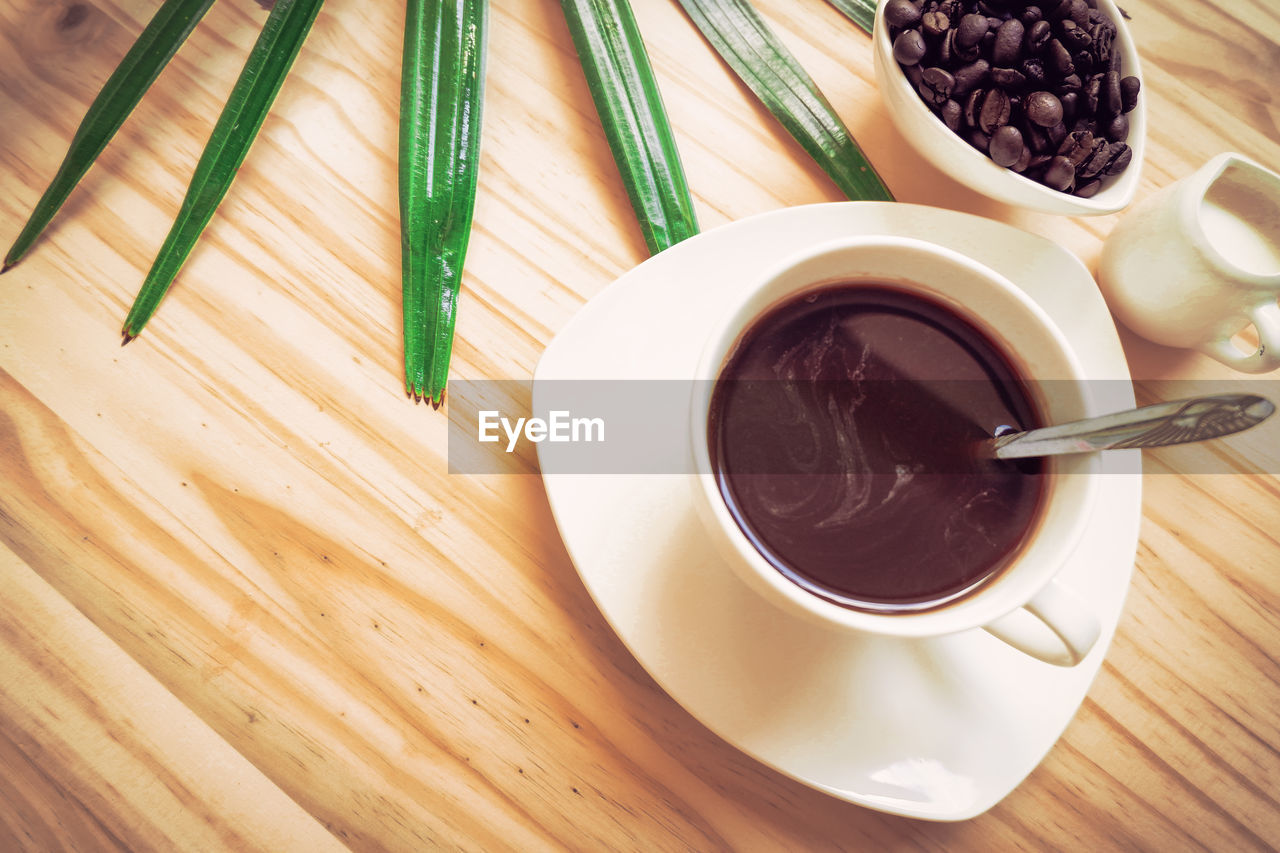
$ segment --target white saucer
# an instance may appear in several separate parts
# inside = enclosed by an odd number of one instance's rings
[[[1034,661],[979,630],[928,640],[897,640],[847,635],[794,620],[744,586],[711,548],[694,514],[688,475],[544,475],[555,520],[581,578],[609,623],[646,670],[685,709],[723,739],[776,770],[836,797],[881,811],[934,820],[961,820],[983,813],[1014,789],[1051,749],[1082,701],[1114,633],[1134,563],[1141,509],[1140,470],[1127,450],[1112,473],[1103,474],[1102,493],[1085,539],[1059,578],[1097,606],[1104,635],[1083,663],[1067,670]],[[805,246],[843,236],[878,233],[918,237],[967,253],[1019,284],[1053,317],[1076,348],[1088,374],[1124,391],[1116,406],[1134,405],[1126,362],[1108,311],[1089,273],[1073,255],[1043,238],[980,217],[916,205],[865,202],[816,205],[767,213],[704,233],[649,259],[589,301],[548,347],[537,368],[534,383],[554,379],[690,379],[710,323],[725,295]],[[673,410],[669,416],[685,424],[689,413]]]

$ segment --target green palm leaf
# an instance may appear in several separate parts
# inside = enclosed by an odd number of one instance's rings
[[[843,13],[866,32],[871,33],[873,29],[873,23],[876,10],[876,0],[828,0],[831,6]]]
[[[649,251],[654,254],[698,232],[698,227],[690,194],[674,138],[647,54],[628,0],[562,0],[563,11],[601,122]]]
[[[25,254],[67,199],[69,195],[215,0],[166,0],[153,17],[107,81],[85,115],[54,178],[37,204],[31,216],[4,259],[2,272],[14,266]]]
[[[401,88],[400,177],[406,388],[412,396],[440,405],[446,386],[460,286],[476,195],[488,12],[487,0],[407,0]],[[686,178],[649,59],[628,0],[560,0],[593,100],[649,251],[655,253],[697,233],[698,227]],[[130,310],[122,330],[126,342],[139,334],[162,300],[231,185],[319,11],[323,0],[258,0],[272,10],[203,151],[178,214]],[[717,51],[850,198],[889,199],[890,195],[820,91],[746,0],[680,0],[682,7]],[[56,175],[4,261],[2,273],[22,258],[214,0],[165,0],[87,112]],[[865,29],[871,26],[875,0],[828,0]]]
[[[678,0],[686,13],[722,58],[851,200],[893,200],[891,195],[834,110],[813,81],[747,0]]]
[[[406,390],[417,399],[428,399],[438,407],[445,391],[456,318],[457,301],[474,209],[478,168],[488,11],[487,0],[408,0],[401,86],[399,180],[402,244],[402,291]]]
[[[126,342],[138,334],[152,315],[230,186],[258,131],[324,0],[278,0],[257,40],[205,147],[178,215],[125,321],[123,332]]]

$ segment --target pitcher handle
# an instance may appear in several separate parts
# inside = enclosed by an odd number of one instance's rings
[[[1249,373],[1265,373],[1280,367],[1280,303],[1273,301],[1257,307],[1250,316],[1258,334],[1259,346],[1253,353],[1243,353],[1227,338],[1218,340],[1204,347],[1204,352],[1238,371]]]

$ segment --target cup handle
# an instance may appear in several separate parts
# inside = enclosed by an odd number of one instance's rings
[[[1209,355],[1241,372],[1254,373],[1268,372],[1280,366],[1280,304],[1274,301],[1262,304],[1252,312],[1251,319],[1258,333],[1259,345],[1254,353],[1244,354],[1228,339],[1217,340],[1204,347],[1204,351]]]
[[[1093,647],[1101,633],[1100,625],[1091,607],[1079,595],[1055,581],[1051,581],[1024,606],[984,626],[984,630],[1017,649],[1044,662],[1060,666],[1073,666],[1081,662]]]

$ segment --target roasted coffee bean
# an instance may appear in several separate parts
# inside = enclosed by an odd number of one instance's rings
[[[1078,178],[1091,179],[1101,174],[1109,162],[1109,145],[1105,139],[1095,139],[1093,148],[1085,159],[1076,166],[1076,173]]]
[[[1092,42],[1090,52],[1095,61],[1100,65],[1109,67],[1116,31],[1113,25],[1103,23],[1091,24],[1090,31]]]
[[[961,20],[957,30],[956,41],[958,46],[966,48],[977,46],[989,29],[987,18],[981,14],[972,13],[964,16]]]
[[[1075,180],[1075,169],[1068,159],[1058,156],[1048,162],[1048,168],[1044,170],[1044,185],[1063,192],[1070,192]]]
[[[1086,27],[1089,22],[1089,9],[1084,0],[1072,0],[1068,14],[1071,20],[1079,27]]]
[[[1063,121],[1067,124],[1072,124],[1076,118],[1079,96],[1076,91],[1068,91],[1060,96],[1060,101],[1063,108]]]
[[[908,29],[902,31],[893,42],[893,52],[895,60],[905,66],[915,65],[925,56],[927,49],[924,39],[920,31],[913,29]]]
[[[957,133],[961,128],[963,119],[961,106],[955,99],[948,99],[939,110],[939,114],[943,121],[950,130]]]
[[[1136,108],[1140,87],[1140,80],[1133,76],[1130,76],[1121,78],[1120,82],[1123,110],[1126,114]]]
[[[954,44],[956,34],[956,30],[953,28],[944,33],[941,39],[938,50],[937,65],[941,67],[948,68],[952,67],[956,62],[956,55]]]
[[[1038,20],[1028,26],[1024,38],[1024,50],[1029,53],[1036,53],[1042,50],[1049,41],[1052,34],[1052,28],[1048,21]]]
[[[904,66],[904,74],[913,89],[917,90],[921,82],[923,74],[923,68],[918,64],[913,65]]]
[[[1029,28],[1035,23],[1044,20],[1043,12],[1039,6],[1032,5],[1026,7],[1019,16],[1024,25]]]
[[[978,121],[979,128],[985,133],[989,135],[994,133],[996,129],[1009,123],[1011,112],[1011,107],[1009,95],[1001,89],[989,89],[983,99]]]
[[[1104,75],[1101,86],[1099,110],[1103,116],[1108,118],[1120,114],[1123,110],[1122,90],[1120,84],[1120,76],[1118,72],[1110,71]]]
[[[1026,120],[1021,127],[1025,144],[1036,154],[1051,154],[1057,149],[1052,144],[1046,130]]]
[[[1071,132],[1081,132],[1098,133],[1100,129],[1098,127],[1097,122],[1090,118],[1084,117],[1078,117],[1074,123],[1070,126]]]
[[[992,68],[990,71],[990,76],[993,83],[1008,90],[1015,91],[1024,87],[1027,81],[1026,77],[1019,70],[1008,68]]]
[[[1087,115],[1093,115],[1097,113],[1099,107],[1102,79],[1102,75],[1094,75],[1087,80],[1082,90],[1084,99],[1084,110]]]
[[[1083,198],[1090,198],[1097,193],[1101,187],[1102,181],[1096,178],[1081,185],[1077,186],[1073,192],[1077,196]]]
[[[994,65],[1005,67],[1014,66],[1022,56],[1022,43],[1024,35],[1024,27],[1020,20],[1011,19],[1001,24],[997,32],[992,54],[991,61]]]
[[[1033,155],[1030,148],[1024,144],[1020,155],[1018,159],[1010,168],[1016,172],[1025,172],[1029,166]]]
[[[915,26],[921,19],[921,12],[919,7],[910,0],[888,0],[885,7],[884,16],[886,23],[895,28],[907,28]]]
[[[971,128],[977,126],[981,107],[982,100],[987,90],[979,88],[973,90],[965,100],[963,107],[963,117],[966,125]]]
[[[935,10],[926,12],[922,15],[921,24],[922,30],[925,35],[934,37],[939,36],[947,31],[950,27],[950,20],[946,13]]]
[[[1017,128],[1010,125],[1006,125],[999,128],[992,134],[989,147],[989,155],[996,164],[1006,168],[1014,165],[1022,155],[1025,148],[1021,132]]]
[[[954,84],[954,78],[949,72],[937,67],[932,67],[924,70],[918,90],[925,101],[932,105],[941,105],[950,97]]]
[[[985,154],[989,152],[990,137],[979,129],[970,130],[969,142],[972,146]]]
[[[952,51],[956,61],[965,63],[974,61],[982,57],[981,43],[966,47],[961,47],[957,41],[953,46]]]
[[[1075,170],[1073,165],[1066,157],[1058,156],[1050,160],[1043,178],[1045,184],[1058,191],[1069,191],[1073,185],[1075,178]]]
[[[1109,153],[1110,159],[1103,172],[1108,176],[1117,174],[1123,171],[1130,165],[1132,158],[1132,150],[1126,143],[1112,143],[1111,149]]]
[[[1052,9],[1049,13],[1049,17],[1054,20],[1061,20],[1069,17],[1071,6],[1070,0],[1059,0],[1055,4],[1054,0],[1050,0],[1047,8]]]
[[[1059,26],[1059,38],[1063,45],[1073,52],[1085,49],[1091,44],[1091,37],[1088,31],[1076,25],[1073,21],[1065,20]]]
[[[1050,92],[1036,91],[1027,96],[1024,109],[1029,119],[1039,126],[1048,128],[1061,123],[1063,115],[1062,105],[1058,97]]]
[[[1113,118],[1107,126],[1104,135],[1113,141],[1118,142],[1123,142],[1127,139],[1130,128],[1128,116],[1122,113]]]
[[[1047,82],[1047,78],[1044,68],[1042,60],[1033,56],[1023,61],[1019,67],[1019,69],[1026,79],[1026,85],[1035,88],[1040,88]]]
[[[1060,97],[1068,93],[1077,92],[1082,88],[1083,84],[1079,76],[1072,74],[1062,78],[1057,87],[1057,92]]]
[[[1048,138],[1051,149],[1061,145],[1068,133],[1068,130],[1065,124],[1060,122],[1052,127],[1046,129],[1046,134]]]
[[[1046,65],[1052,72],[1060,77],[1067,77],[1075,72],[1074,64],[1070,53],[1058,39],[1050,39],[1045,48]]]
[[[953,73],[954,80],[953,97],[963,97],[976,86],[980,85],[986,81],[990,69],[986,59],[978,59],[961,67]]]
[[[1068,160],[1074,168],[1083,163],[1092,152],[1095,142],[1092,132],[1078,130],[1070,132],[1060,145],[1057,151],[1058,155]]]

